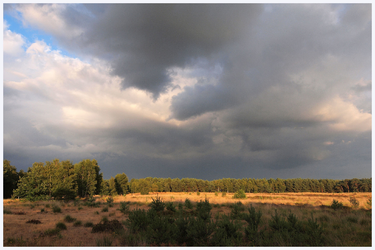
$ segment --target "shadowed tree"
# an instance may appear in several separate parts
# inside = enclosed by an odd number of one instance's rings
[[[4,160],[3,163],[3,185],[4,194],[3,194],[5,199],[7,198],[11,198],[11,197],[13,194],[13,189],[14,191],[17,187],[17,183],[19,179],[19,176],[16,170],[16,167],[10,165],[10,161],[8,160]]]
[[[117,174],[115,177],[116,185],[116,189],[118,194],[125,195],[128,191],[128,178],[126,174],[124,173],[120,173],[122,174]]]

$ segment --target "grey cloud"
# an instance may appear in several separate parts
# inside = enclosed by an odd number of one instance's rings
[[[164,4],[159,5],[119,4],[106,5],[104,13],[97,14],[94,22],[87,27],[84,35],[75,40],[81,49],[94,55],[112,59],[113,73],[125,78],[123,88],[131,86],[151,92],[156,99],[161,92],[166,91],[170,84],[170,79],[166,69],[175,66],[183,67],[196,57],[210,57],[219,55],[225,47],[246,35],[248,28],[261,11],[261,5],[207,5],[203,4],[175,5]]]

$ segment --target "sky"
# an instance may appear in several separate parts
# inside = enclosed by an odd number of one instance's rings
[[[11,161],[11,165],[26,171],[35,162],[71,160],[74,164],[84,159],[96,159],[106,180],[119,173],[125,173],[130,178],[160,177],[165,178],[194,178],[208,180],[227,178],[303,178],[324,179],[371,178],[372,89],[371,60],[371,4],[123,4],[3,4],[3,158]]]

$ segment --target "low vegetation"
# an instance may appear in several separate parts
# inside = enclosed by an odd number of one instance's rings
[[[4,246],[10,246],[371,246],[372,214],[368,202],[371,198],[371,193],[357,194],[319,195],[312,193],[307,193],[302,196],[296,195],[246,194],[246,199],[233,199],[235,194],[230,193],[225,197],[207,193],[191,193],[173,193],[173,200],[171,195],[151,194],[146,197],[139,194],[113,198],[96,196],[85,200],[76,200],[68,202],[44,201],[31,202],[6,200],[3,208],[13,213],[4,213]],[[87,202],[97,205],[85,206],[81,211],[76,208]],[[63,207],[60,214],[53,213],[53,207]],[[26,218],[30,223],[19,223],[17,218]],[[46,212],[40,213],[40,207],[45,208]],[[42,223],[31,223],[36,220]],[[100,211],[108,209],[108,213]]]

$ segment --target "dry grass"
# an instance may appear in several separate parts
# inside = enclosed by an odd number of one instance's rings
[[[116,219],[120,222],[126,220],[128,216],[117,210],[120,206],[120,202],[125,201],[130,202],[130,210],[138,209],[149,209],[148,204],[152,202],[152,198],[159,196],[164,202],[171,201],[176,203],[183,202],[188,198],[194,203],[207,198],[211,204],[220,204],[213,207],[212,212],[213,218],[217,213],[224,214],[229,214],[231,209],[228,204],[240,201],[232,198],[233,194],[229,193],[223,198],[220,192],[216,197],[214,193],[200,193],[199,197],[196,193],[150,193],[149,195],[131,194],[123,196],[114,197],[114,206],[108,208],[108,212],[102,212],[102,208],[106,206],[106,197],[96,197],[96,202],[101,202],[100,207],[88,207],[83,205],[84,201],[80,201],[75,207],[73,201],[68,202],[50,201],[28,202],[13,200],[3,200],[4,209],[10,210],[13,214],[3,214],[3,246],[10,245],[41,246],[96,246],[96,239],[107,237],[113,239],[112,246],[117,246],[120,244],[118,239],[109,233],[91,233],[91,227],[75,226],[71,223],[65,223],[68,229],[60,231],[60,234],[53,236],[42,236],[42,233],[49,229],[54,229],[57,222],[63,222],[66,215],[76,218],[84,225],[86,222],[99,223],[104,215],[110,220]],[[359,202],[359,209],[368,208],[367,203],[368,199],[372,197],[372,193],[343,193],[337,194],[315,193],[303,193],[259,194],[247,193],[247,199],[239,200],[248,207],[251,203],[257,209],[262,209],[264,219],[270,219],[276,207],[280,214],[294,213],[297,217],[303,219],[310,218],[310,212],[314,212],[314,217],[320,219],[323,223],[333,210],[320,206],[322,205],[330,206],[333,199],[337,200],[347,206],[350,206],[349,198],[354,196]],[[371,222],[368,226],[365,218],[358,216],[358,218],[348,218],[348,223],[356,219],[359,221],[351,224],[371,227]],[[52,208],[54,204],[61,207],[62,213],[53,213]],[[41,224],[25,223],[30,220],[40,220]],[[20,240],[15,244],[10,244],[15,240]],[[301,209],[301,207],[308,208],[308,213],[306,209]],[[77,208],[82,206],[82,210]],[[335,224],[331,220],[330,224]],[[40,211],[44,208],[44,212]]]

